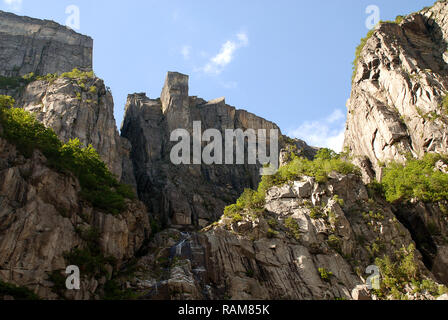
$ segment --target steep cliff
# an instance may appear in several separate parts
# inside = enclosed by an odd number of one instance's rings
[[[65,298],[74,299],[94,299],[104,295],[104,286],[126,261],[132,259],[150,233],[149,221],[145,206],[140,202],[127,200],[125,210],[117,216],[95,208],[81,197],[81,187],[78,180],[72,175],[50,168],[46,157],[38,150],[33,153],[31,157],[25,157],[7,140],[0,137],[0,280],[33,290],[39,297],[47,299]],[[65,268],[71,264],[77,265],[81,268],[82,278],[81,291],[65,291]],[[0,136],[4,133],[0,124]]]
[[[224,97],[209,102],[197,97],[189,97],[188,76],[169,71],[160,99],[149,99],[144,93],[129,95],[122,130],[122,136],[129,140],[132,146],[131,155],[140,198],[147,204],[153,214],[159,217],[161,223],[165,225],[194,226],[204,227],[215,221],[220,217],[225,206],[235,201],[245,188],[256,188],[260,179],[260,164],[251,164],[217,165],[174,165],[170,159],[170,152],[175,143],[170,141],[170,134],[177,129],[185,129],[193,134],[193,121],[200,121],[202,133],[208,129],[217,129],[223,137],[222,143],[224,147],[225,129],[257,130],[263,129],[267,130],[267,150],[270,150],[269,134],[271,129],[277,129],[281,137],[280,129],[273,123],[242,110],[238,110],[226,104]],[[295,145],[298,150],[311,157],[315,154],[316,150],[297,140],[289,143]],[[286,145],[283,138],[280,143],[280,148]],[[247,158],[247,143],[244,150]]]
[[[398,17],[395,22],[382,22],[364,39],[357,52],[351,97],[348,103],[348,115],[345,145],[353,156],[358,157],[359,163],[363,163],[370,178],[380,178],[383,164],[392,160],[405,162],[407,153],[420,158],[427,152],[448,153],[447,127],[448,123],[448,105],[445,100],[448,90],[448,57],[447,53],[448,27],[446,20],[448,5],[445,1],[439,1],[432,7],[404,17]]]
[[[0,11],[0,41],[2,45],[0,52],[0,76],[14,77],[21,76],[32,72],[39,75],[45,75],[51,73],[71,71],[74,68],[81,68],[87,70],[92,70],[92,62],[93,40],[89,37],[77,33],[52,21],[42,20],[18,16],[11,13]]]
[[[413,236],[407,228],[409,224],[401,221],[402,214],[406,214],[415,224],[423,216],[442,225],[438,235],[446,238],[448,217],[442,213],[446,201],[429,207],[422,203],[403,209],[390,204],[373,187],[364,185],[359,171],[353,168],[343,174],[332,170],[324,180],[320,174],[314,177],[299,174],[300,178],[293,178],[285,183],[267,188],[264,203],[251,203],[246,193],[239,201],[249,201],[244,208],[236,211],[227,209],[221,220],[197,233],[181,232],[175,229],[168,229],[156,235],[149,247],[148,254],[138,260],[136,277],[130,280],[132,288],[148,299],[275,299],[324,300],[347,299],[363,300],[374,299],[434,299],[448,290],[440,284],[447,284],[446,271],[446,249],[435,246],[429,233],[420,235],[427,243],[427,249],[440,249],[433,251],[440,256],[431,263],[416,248]],[[376,264],[381,271],[383,284],[379,290],[367,290],[366,281],[370,274],[365,270]],[[291,172],[297,163],[289,163],[283,172]],[[323,168],[330,163],[324,161]]]
[[[248,112],[227,105],[224,98],[209,101],[189,96],[188,76],[169,71],[159,99],[151,99],[143,93],[129,95],[120,137],[115,124],[112,96],[106,85],[91,72],[91,40],[54,23],[2,13],[0,37],[0,93],[15,97],[15,109],[11,109],[12,100],[3,96],[0,123],[0,297],[12,298],[3,291],[5,282],[27,288],[46,299],[99,299],[103,298],[136,299],[444,299],[448,293],[448,198],[446,194],[448,159],[441,156],[432,162],[417,164],[404,174],[405,167],[393,167],[398,173],[381,184],[372,181],[383,176],[385,164],[393,160],[405,162],[409,153],[417,158],[429,152],[446,153],[447,63],[446,44],[448,3],[440,1],[432,7],[392,22],[382,23],[364,39],[357,53],[345,143],[349,152],[338,155],[328,150],[310,147],[305,142],[284,137],[275,124]],[[221,135],[223,146],[226,129],[252,129],[279,130],[280,171],[271,176],[260,177],[261,164],[173,164],[169,155],[176,142],[169,139],[172,132],[180,128],[193,135],[193,122],[200,122],[202,131],[213,129]],[[70,264],[80,266],[82,276],[81,291],[66,290],[64,269]],[[371,268],[376,266],[380,272],[381,286],[371,291],[367,286]],[[133,200],[129,190],[116,180],[130,184],[137,189],[139,200]],[[396,184],[406,177],[419,188],[416,193],[411,187]],[[392,188],[407,191],[390,198]],[[81,148],[90,143],[98,154],[91,148]],[[426,180],[416,179],[421,172]]]
[[[16,100],[16,106],[34,113],[39,121],[53,129],[61,140],[65,142],[78,137],[85,146],[91,144],[98,152],[111,171],[121,180],[123,168],[123,156],[125,145],[118,133],[114,116],[114,104],[112,95],[102,80],[92,75],[83,77],[83,73],[71,76],[59,77],[47,80],[35,80],[20,90],[18,94],[14,96]],[[125,182],[132,183],[132,180]]]

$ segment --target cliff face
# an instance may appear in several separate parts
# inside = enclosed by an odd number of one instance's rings
[[[402,248],[415,244],[411,234],[397,217],[395,208],[380,198],[370,195],[360,177],[355,175],[343,175],[334,173],[326,184],[318,183],[312,177],[303,177],[301,181],[292,181],[282,186],[270,188],[267,192],[266,203],[262,213],[246,212],[236,221],[230,217],[224,217],[218,222],[198,233],[182,233],[174,229],[168,229],[157,235],[150,246],[149,254],[139,260],[137,274],[131,284],[135,290],[144,293],[147,299],[296,299],[300,300],[371,299],[371,293],[366,289],[367,267],[375,263],[375,257],[392,256]],[[420,251],[416,252],[416,266],[425,277],[446,283],[446,251],[441,250],[443,258],[436,261],[437,270],[430,265],[426,266]],[[407,299],[435,299],[430,293],[414,291],[410,286],[406,290]],[[446,218],[434,214],[441,211],[434,205],[431,218],[444,224],[442,234],[447,235]],[[410,212],[424,211],[420,203]],[[313,214],[317,209],[322,213],[318,216]],[[431,243],[431,235],[425,240]]]
[[[134,257],[150,233],[149,221],[145,206],[137,201],[128,201],[126,210],[119,215],[115,216],[96,210],[79,197],[80,187],[78,181],[70,175],[59,173],[49,168],[46,159],[41,153],[36,151],[31,159],[27,159],[17,152],[16,148],[0,137],[0,280],[29,288],[41,297],[48,299],[62,298],[77,299],[93,299],[101,294],[100,288],[117,272],[124,262]],[[67,266],[73,263],[73,254],[80,250],[85,250],[90,246],[94,246],[99,250],[98,257],[92,256],[98,268],[105,268],[102,273],[94,274],[82,269],[82,282],[80,291],[63,291],[59,294],[54,278],[54,274],[63,275]],[[108,264],[98,259],[99,255],[110,258]],[[72,253],[72,258],[67,257]]]
[[[122,128],[122,136],[129,140],[132,146],[131,156],[134,166],[136,180],[140,197],[163,224],[187,227],[191,225],[204,227],[217,220],[221,215],[225,206],[235,201],[245,188],[256,188],[260,179],[260,165],[175,165],[170,162],[170,150],[176,144],[170,141],[170,133],[177,129],[185,129],[192,134],[194,121],[201,121],[202,133],[207,129],[216,129],[222,134],[224,147],[225,129],[236,129],[266,129],[268,137],[271,129],[279,129],[275,124],[242,110],[238,110],[226,104],[224,98],[207,102],[199,97],[188,97],[188,76],[169,72],[160,99],[151,100],[144,94],[135,94],[128,97],[125,116]],[[299,149],[312,155],[316,151],[303,143],[299,145]],[[267,150],[271,147],[268,139]]]
[[[54,22],[18,16],[7,12],[0,11],[0,41],[2,45],[0,52],[0,75],[9,77],[14,76],[21,76],[33,72],[39,75],[45,75],[51,73],[71,71],[73,68],[92,69],[92,60],[93,40],[89,37],[81,35]]]
[[[106,88],[103,81],[95,77],[92,77],[83,82],[68,78],[58,78],[50,81],[44,80],[33,81],[15,95],[16,105],[36,115],[37,119],[47,126],[52,128],[61,140],[65,142],[71,139],[78,138],[86,146],[90,144],[96,149],[109,168],[120,180],[123,175],[123,159],[126,152],[126,141],[119,136],[114,116],[114,104],[112,95]],[[133,180],[125,182],[133,183]]]
[[[380,179],[382,163],[392,160],[405,161],[407,153],[416,157],[420,157],[427,152],[448,153],[447,127],[448,123],[448,104],[442,103],[448,92],[448,58],[447,51],[448,29],[446,18],[448,11],[448,3],[441,1],[431,7],[405,17],[402,21],[382,23],[370,34],[357,60],[351,96],[348,102],[348,115],[345,145],[350,151],[366,168],[367,173]]]
[[[227,105],[224,98],[209,101],[189,96],[188,76],[169,71],[160,99],[150,99],[143,93],[129,95],[120,137],[115,125],[113,97],[102,80],[87,72],[74,72],[62,76],[44,75],[69,71],[75,68],[91,70],[91,40],[54,23],[0,12],[0,75],[14,78],[32,72],[43,77],[17,81],[0,89],[0,94],[13,95],[17,106],[31,112],[47,127],[51,127],[63,142],[77,137],[84,145],[91,144],[118,179],[135,187],[141,201],[126,200],[126,208],[119,215],[96,209],[83,198],[80,182],[69,173],[56,171],[38,150],[28,159],[0,134],[0,280],[29,288],[43,298],[98,299],[106,297],[108,281],[122,289],[123,299],[130,290],[142,299],[397,299],[397,292],[381,297],[378,292],[368,290],[366,269],[385,256],[395,261],[390,272],[400,272],[399,295],[411,299],[436,299],[440,283],[448,285],[448,202],[423,203],[415,199],[407,203],[388,203],[379,191],[364,183],[381,176],[382,161],[404,160],[407,152],[419,157],[428,151],[446,153],[448,118],[443,101],[448,89],[446,48],[448,3],[438,2],[432,7],[407,17],[397,23],[383,23],[369,36],[359,55],[351,96],[345,144],[364,174],[328,172],[324,180],[301,174],[282,184],[273,183],[265,190],[263,205],[223,214],[224,207],[234,202],[246,188],[256,189],[260,181],[260,165],[174,165],[170,158],[171,149],[177,142],[170,141],[170,134],[178,128],[193,133],[193,122],[200,121],[202,130],[215,129],[225,138],[225,130],[279,129],[275,124],[248,112]],[[318,150],[301,141],[287,138],[279,133],[280,165],[287,165],[295,154],[313,160]],[[83,265],[80,291],[65,290],[63,270],[70,264]],[[404,270],[391,270],[405,260]],[[446,165],[436,169],[446,173]]]

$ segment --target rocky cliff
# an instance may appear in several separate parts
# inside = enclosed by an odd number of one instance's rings
[[[22,76],[32,72],[39,75],[45,75],[51,73],[71,71],[73,68],[92,69],[92,62],[93,40],[89,37],[81,35],[52,21],[42,20],[25,17],[21,17],[7,12],[0,11],[0,41],[2,44],[2,48],[0,52],[0,75],[9,77]]]
[[[193,122],[200,121],[202,132],[208,129],[217,129],[223,137],[222,143],[224,147],[225,129],[257,130],[266,129],[268,137],[271,129],[279,129],[275,124],[243,110],[238,110],[231,106],[227,105],[224,98],[208,101],[188,95],[188,76],[169,71],[160,99],[150,99],[144,93],[129,95],[122,130],[122,136],[129,140],[132,146],[131,154],[139,195],[163,225],[176,225],[180,227],[197,226],[204,227],[219,219],[225,206],[235,201],[245,188],[256,188],[260,179],[260,164],[224,165],[173,165],[170,159],[170,150],[176,144],[170,141],[170,133],[177,129],[185,129],[193,134]],[[297,140],[289,142],[305,154],[312,157],[316,150]],[[280,142],[280,147],[286,146],[285,137]],[[247,159],[247,143],[244,151]],[[267,140],[267,151],[271,147]]]
[[[224,137],[225,129],[280,129],[273,123],[227,104],[224,98],[209,101],[189,96],[188,76],[174,72],[168,73],[160,98],[151,99],[144,93],[129,94],[120,137],[115,124],[112,95],[103,82],[91,72],[91,40],[54,23],[2,13],[0,40],[0,93],[14,97],[16,107],[32,113],[64,143],[77,137],[83,145],[91,144],[101,159],[87,148],[87,176],[65,169],[40,149],[27,154],[21,153],[20,135],[5,134],[20,127],[28,134],[33,127],[45,133],[41,127],[26,122],[0,127],[0,298],[14,298],[5,283],[27,288],[45,299],[322,299],[445,299],[448,292],[448,200],[444,191],[435,199],[413,197],[386,201],[386,185],[371,182],[382,177],[384,166],[393,159],[405,163],[408,153],[417,158],[429,152],[446,153],[447,91],[446,43],[448,4],[441,0],[432,7],[392,22],[382,23],[364,39],[357,53],[345,143],[348,152],[340,155],[308,146],[305,142],[279,135],[280,172],[260,178],[260,165],[172,164],[169,153],[175,144],[169,137],[178,128],[193,134],[193,122],[201,122],[201,130],[213,129]],[[104,202],[99,206],[92,200],[102,200],[106,189],[111,205],[122,186],[114,179],[104,190],[94,174],[105,171],[102,160],[118,180],[133,185],[140,200],[125,199],[123,210],[113,210]],[[81,291],[66,290],[64,269],[70,264],[81,266]],[[442,156],[427,172],[437,174],[432,187],[445,186],[448,160]],[[369,268],[376,266],[381,274],[381,287],[368,289]],[[10,111],[12,100],[7,99],[0,114],[0,120],[5,122],[5,110]],[[86,186],[95,191],[94,196],[83,190]]]
[[[186,233],[170,228],[156,235],[149,248],[149,253],[138,261],[136,276],[129,283],[147,299],[265,299],[328,300],[348,299],[363,300],[383,298],[398,299],[433,300],[439,295],[437,282],[447,284],[446,262],[446,247],[440,249],[438,258],[425,265],[426,260],[419,251],[413,251],[413,236],[406,227],[397,217],[398,209],[374,194],[363,183],[360,175],[332,173],[327,183],[318,183],[312,176],[267,190],[265,205],[261,209],[242,211],[240,217],[223,216],[221,220],[198,233]],[[400,294],[383,297],[368,290],[366,284],[368,276],[365,269],[378,262],[377,257],[389,256],[394,261],[409,261],[415,270],[409,278],[399,280],[403,289]],[[442,234],[446,237],[448,220],[435,205],[430,209],[419,203],[405,213],[413,216],[425,213],[443,225]],[[432,284],[424,288],[417,284],[421,282]],[[432,243],[431,236],[427,234],[426,243]],[[404,253],[398,257],[400,250]]]
[[[80,196],[81,187],[78,180],[71,175],[58,172],[48,166],[47,159],[37,150],[30,159],[17,152],[16,147],[0,137],[0,280],[31,289],[42,298],[51,299],[61,298],[78,299],[94,299],[103,295],[104,286],[126,261],[131,260],[140,249],[150,233],[149,218],[145,206],[137,201],[127,201],[125,210],[120,215],[112,215],[93,207]],[[59,290],[65,287],[65,282],[57,279],[65,279],[65,268],[71,264],[77,264],[82,270],[82,279],[81,290],[76,291]],[[0,135],[3,130],[0,126]]]
[[[407,154],[420,158],[427,152],[448,153],[448,140],[447,136],[448,112],[448,104],[445,99],[448,91],[448,56],[447,52],[448,28],[447,22],[448,4],[444,1],[438,1],[434,6],[404,17],[398,17],[395,22],[382,22],[362,41],[354,65],[355,69],[351,96],[348,102],[348,115],[345,145],[364,167],[367,175],[380,179],[382,166],[391,160],[405,161]]]

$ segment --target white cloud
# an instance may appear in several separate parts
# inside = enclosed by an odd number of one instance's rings
[[[211,58],[207,64],[202,68],[200,68],[204,73],[218,75],[224,71],[225,67],[233,61],[236,51],[241,48],[249,46],[249,39],[246,33],[241,32],[236,35],[237,40],[229,40],[224,43],[221,48],[218,54]]]
[[[193,49],[189,46],[186,45],[181,48],[181,54],[185,60],[189,60],[191,52],[191,49]]]
[[[345,119],[345,115],[344,114],[340,109],[337,109],[333,111],[333,113],[329,116],[328,116],[326,120],[330,123],[334,123],[343,119]]]
[[[3,0],[4,4],[6,4],[10,10],[15,11],[21,11],[22,7],[22,0]]]
[[[289,132],[289,136],[295,137],[303,140],[310,145],[318,147],[324,147],[329,148],[337,152],[341,152],[343,145],[345,129],[345,117],[343,113],[340,109],[336,109],[332,114],[325,118],[317,121],[308,121],[304,123],[296,129]]]

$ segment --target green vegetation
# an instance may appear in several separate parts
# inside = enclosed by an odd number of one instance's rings
[[[15,300],[37,300],[40,298],[30,290],[24,287],[20,287],[9,283],[6,283],[0,280],[0,297],[2,297],[6,295],[8,296],[12,296]]]
[[[26,157],[31,157],[35,149],[39,149],[47,158],[50,166],[62,172],[70,172],[78,178],[82,189],[81,195],[95,207],[111,214],[118,214],[125,209],[125,198],[135,199],[134,191],[128,186],[120,184],[102,161],[96,151],[91,145],[84,147],[78,139],[70,140],[67,144],[62,144],[54,132],[42,124],[30,113],[19,108],[9,108],[15,103],[11,97],[0,96],[0,123],[3,128],[3,137],[15,145],[20,152]]]
[[[64,292],[66,289],[66,278],[62,271],[60,270],[55,270],[48,274],[48,280],[52,282],[53,283],[52,290],[55,293],[60,297],[64,297]]]
[[[443,99],[440,105],[440,106],[445,113],[448,114],[448,94],[446,94]]]
[[[390,296],[394,299],[407,299],[404,293],[406,285],[413,285],[414,293],[427,291],[432,295],[437,296],[442,294],[448,292],[446,287],[437,285],[431,280],[424,277],[419,270],[416,263],[415,254],[415,248],[412,244],[406,248],[404,247],[395,253],[395,256],[391,258],[385,255],[382,259],[377,258],[375,264],[380,268],[381,278],[381,288],[374,291],[379,298],[384,298]]]
[[[310,217],[315,220],[320,219],[324,217],[324,213],[322,209],[323,208],[317,207],[312,207],[310,210]]]
[[[134,300],[138,298],[138,295],[131,290],[129,289],[123,289],[121,285],[119,284],[117,280],[108,280],[104,286],[104,300],[115,300],[113,301],[122,300]]]
[[[369,221],[369,220],[382,221],[385,219],[384,214],[383,214],[380,212],[369,211],[367,214],[367,212],[363,212],[362,215],[364,219],[364,220]]]
[[[15,101],[12,97],[3,95],[0,95],[0,110],[4,108],[10,108],[14,106]]]
[[[354,80],[355,76],[356,76],[358,64],[361,53],[365,46],[367,42],[373,35],[375,31],[375,28],[372,28],[367,34],[365,38],[362,38],[360,43],[357,47],[355,51],[355,58],[352,64],[353,64],[353,71],[352,80]]]
[[[298,223],[294,218],[290,217],[288,217],[285,221],[285,226],[288,230],[289,234],[297,240],[300,240],[300,228]]]
[[[287,183],[287,182],[297,180],[304,176],[309,176],[313,177],[320,183],[328,182],[328,175],[332,172],[336,172],[344,174],[360,174],[359,169],[349,162],[343,159],[343,154],[340,155],[329,149],[321,149],[318,153],[313,161],[307,159],[294,156],[292,161],[279,169],[275,175],[267,176],[263,176],[257,190],[246,189],[236,203],[226,207],[224,211],[224,216],[239,219],[237,215],[245,210],[252,211],[258,213],[262,212],[265,204],[265,198],[266,192],[269,188]]]
[[[337,252],[341,252],[341,239],[338,237],[334,235],[330,235],[328,238],[327,243],[330,247],[331,248]]]
[[[343,199],[339,198],[339,196],[338,195],[334,195],[332,199],[338,203],[340,207],[344,207],[345,203]]]
[[[403,21],[405,17],[400,15],[396,17],[395,22],[395,23],[399,24]]]
[[[26,75],[22,77],[6,77],[0,76],[0,89],[14,89],[19,88],[25,86],[34,80],[34,75],[33,73],[31,77],[30,75]]]
[[[75,265],[79,267],[82,274],[89,275],[98,278],[107,275],[106,264],[115,265],[114,259],[104,257],[101,251],[99,246],[94,247],[89,245],[87,248],[83,249],[76,248],[69,252],[63,256],[70,265]]]
[[[85,81],[89,79],[93,79],[95,75],[94,75],[93,71],[87,72],[83,72],[76,68],[75,68],[70,72],[62,73],[60,77],[63,78],[67,78],[79,80],[83,80]]]
[[[332,272],[327,270],[324,268],[319,268],[318,271],[322,280],[324,280],[326,282],[330,282],[330,280],[333,275],[333,273]]]
[[[267,221],[268,224],[271,228],[276,229],[278,226],[278,220],[274,218],[269,218]]]
[[[91,88],[86,88],[86,83],[87,81],[95,78],[93,71],[87,72],[80,71],[80,70],[76,68],[69,72],[63,73],[59,76],[57,73],[44,75],[45,76],[37,76],[33,73],[30,73],[21,77],[6,77],[0,76],[0,89],[13,89],[23,87],[34,81],[45,81],[51,83],[60,78],[66,78],[71,79],[76,81],[80,87],[88,91],[93,94],[97,92],[97,88],[94,86],[89,87]]]
[[[349,162],[343,159],[341,155],[339,155],[328,149],[321,149],[318,153],[313,161],[303,158],[296,157],[288,164],[280,168],[276,175],[264,177],[264,184],[280,185],[290,181],[296,180],[303,176],[307,176],[314,177],[318,183],[324,183],[328,181],[328,177],[331,172],[336,172],[344,174],[351,174],[349,173],[359,174],[359,169]]]
[[[269,228],[267,232],[267,238],[271,239],[276,237],[279,233],[279,232],[274,230],[271,228]]]
[[[79,267],[82,274],[86,274],[98,278],[107,275],[106,264],[113,266],[117,265],[115,259],[111,257],[105,257],[101,251],[101,247],[99,243],[100,237],[99,231],[96,229],[91,227],[84,230],[78,229],[76,230],[80,237],[87,245],[83,248],[76,248],[71,251],[64,254],[64,257],[67,263],[71,265],[75,265]]]
[[[415,198],[427,202],[435,202],[448,199],[448,175],[438,170],[434,170],[435,165],[438,161],[442,161],[448,164],[448,159],[444,156],[437,154],[428,153],[420,160],[409,158],[406,164],[402,164],[394,162],[390,163],[385,170],[382,185],[387,201],[391,202],[402,201],[407,201]]]
[[[329,149],[321,149],[318,153],[313,161],[307,159],[294,156],[291,162],[280,168],[275,175],[267,176],[263,176],[257,190],[246,189],[236,203],[226,207],[223,214],[227,217],[239,219],[238,214],[246,210],[258,213],[262,212],[265,204],[265,199],[266,191],[272,187],[284,184],[290,181],[297,180],[304,176],[309,176],[313,177],[320,183],[328,182],[328,177],[331,172],[336,172],[344,174],[360,174],[359,169],[349,162],[343,159],[344,154],[338,154]]]
[[[367,42],[373,35],[375,31],[376,27],[374,27],[367,33],[366,37],[362,38],[360,43],[357,47],[355,51],[355,58],[352,64],[353,66],[353,71],[352,80],[354,80],[354,78],[357,72],[357,68],[360,56]],[[404,16],[397,16],[395,20],[396,21],[380,21],[379,24],[390,23],[394,23],[399,24],[404,20]]]

